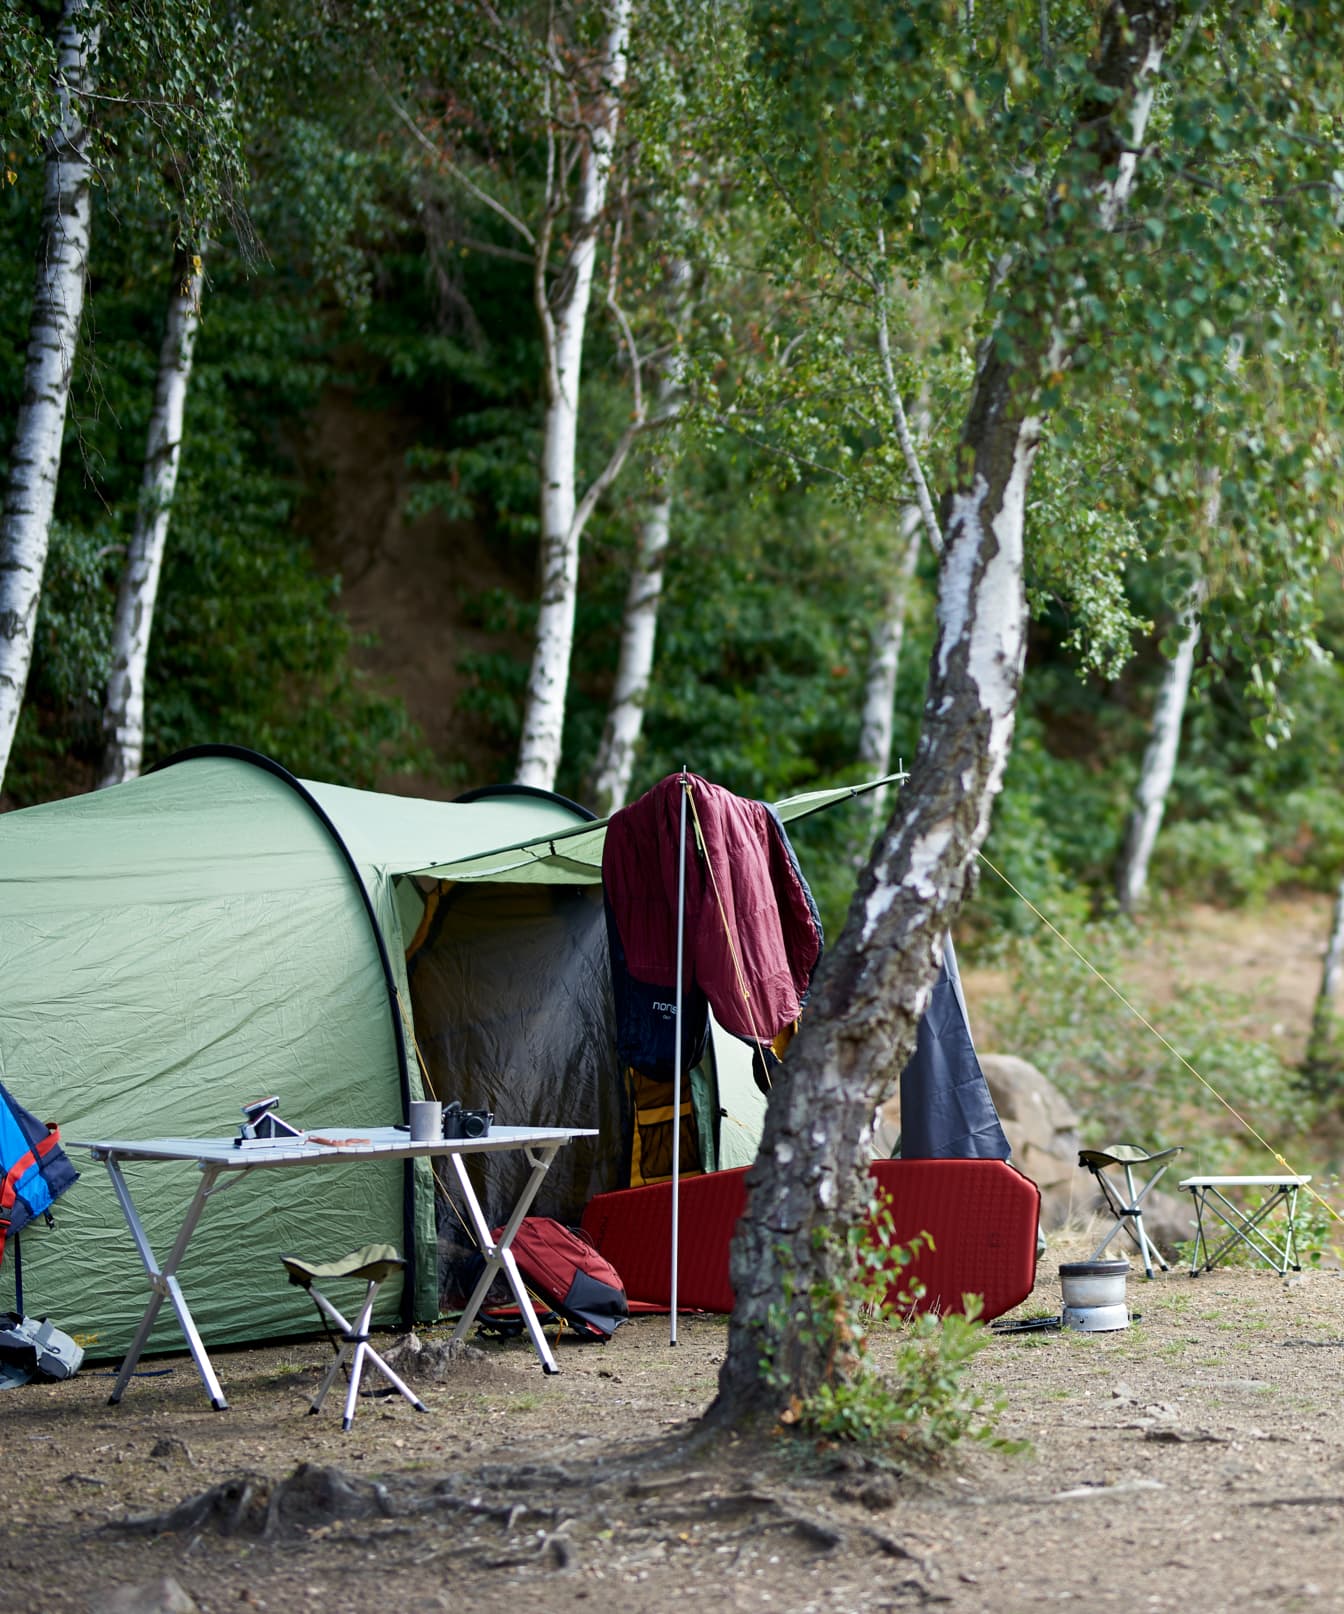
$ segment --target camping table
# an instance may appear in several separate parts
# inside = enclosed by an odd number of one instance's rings
[[[575,1137],[594,1135],[587,1129],[492,1127],[486,1138],[413,1142],[402,1128],[318,1128],[298,1139],[236,1147],[232,1139],[66,1140],[64,1147],[88,1149],[93,1159],[106,1165],[117,1198],[150,1281],[151,1296],[109,1398],[111,1405],[120,1402],[165,1298],[170,1301],[214,1409],[225,1410],[228,1405],[176,1274],[209,1198],[254,1171],[316,1166],[331,1163],[403,1161],[426,1156],[447,1156],[451,1162],[485,1260],[484,1270],[455,1329],[453,1340],[462,1339],[474,1321],[496,1273],[503,1272],[545,1373],[559,1371],[523,1285],[510,1245],[557,1151]],[[126,1163],[195,1162],[201,1178],[167,1256],[160,1263],[148,1242],[122,1169]],[[465,1155],[517,1150],[525,1153],[532,1170],[498,1238],[494,1239],[463,1162]]]
[[[1300,1271],[1295,1240],[1294,1218],[1298,1189],[1312,1181],[1309,1175],[1227,1175],[1190,1177],[1181,1181],[1178,1187],[1191,1192],[1197,1220],[1197,1235],[1192,1258],[1191,1277],[1210,1270],[1238,1242],[1246,1246],[1256,1257],[1283,1275],[1290,1266]],[[1250,1210],[1227,1196],[1224,1190],[1242,1188],[1269,1190],[1259,1207]],[[1286,1206],[1286,1227],[1281,1244],[1275,1242],[1265,1223],[1277,1206]],[[1210,1236],[1218,1237],[1218,1224],[1229,1230],[1227,1238],[1210,1254]]]

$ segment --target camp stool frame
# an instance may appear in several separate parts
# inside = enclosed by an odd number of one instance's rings
[[[1290,1269],[1301,1271],[1296,1244],[1294,1221],[1298,1190],[1312,1181],[1309,1175],[1196,1176],[1182,1180],[1178,1186],[1191,1193],[1196,1215],[1196,1236],[1190,1274],[1192,1278],[1212,1269],[1238,1242],[1251,1251],[1252,1255],[1282,1275]],[[1259,1207],[1249,1210],[1228,1197],[1222,1190],[1235,1187],[1272,1189]],[[1286,1226],[1281,1244],[1276,1244],[1265,1222],[1281,1204],[1286,1208]],[[1210,1232],[1216,1237],[1219,1223],[1228,1231],[1221,1244],[1210,1253]]]
[[[289,1254],[279,1257],[291,1283],[306,1290],[326,1322],[333,1323],[339,1332],[340,1346],[308,1411],[316,1415],[342,1368],[347,1368],[349,1380],[342,1422],[343,1431],[350,1431],[355,1414],[362,1376],[367,1365],[372,1365],[421,1413],[429,1410],[370,1344],[369,1328],[377,1290],[391,1273],[402,1270],[406,1262],[391,1245],[368,1245],[337,1261],[323,1264],[311,1263]],[[317,1280],[364,1279],[368,1285],[356,1323],[352,1325],[316,1285]]]
[[[1089,1258],[1096,1262],[1121,1231],[1126,1232],[1140,1253],[1147,1279],[1154,1279],[1154,1262],[1164,1271],[1169,1270],[1169,1264],[1147,1235],[1143,1220],[1142,1202],[1169,1168],[1171,1160],[1182,1151],[1182,1145],[1151,1152],[1132,1144],[1116,1143],[1099,1150],[1081,1150],[1078,1164],[1093,1175],[1110,1212],[1116,1219],[1114,1225]],[[1117,1187],[1106,1172],[1117,1167],[1122,1171],[1125,1185],[1125,1198],[1121,1197]],[[1136,1183],[1135,1172],[1138,1167],[1153,1168],[1146,1181]]]

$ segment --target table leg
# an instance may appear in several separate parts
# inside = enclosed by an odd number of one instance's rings
[[[485,1267],[452,1336],[454,1340],[462,1340],[474,1321],[496,1274],[502,1270],[520,1311],[522,1320],[545,1372],[553,1375],[559,1371],[536,1316],[510,1248],[513,1239],[532,1203],[560,1144],[552,1144],[536,1150],[528,1148],[526,1152],[532,1171],[498,1240],[494,1241],[460,1154],[452,1153],[450,1158],[486,1262]]]
[[[176,1273],[221,1168],[205,1164],[198,1188],[165,1262],[159,1265],[139,1218],[117,1159],[109,1155],[104,1159],[115,1191],[143,1264],[149,1276],[152,1294],[109,1397],[109,1404],[118,1404],[140,1357],[165,1298],[169,1299],[214,1409],[227,1410],[228,1404],[195,1324]]]

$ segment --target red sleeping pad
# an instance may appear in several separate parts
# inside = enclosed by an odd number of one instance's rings
[[[930,1233],[935,1245],[902,1272],[890,1298],[917,1280],[926,1287],[917,1309],[961,1312],[965,1293],[981,1295],[985,1320],[999,1316],[1026,1298],[1034,1286],[1040,1194],[1035,1184],[1008,1163],[996,1160],[885,1160],[871,1163],[876,1184],[891,1197],[896,1236],[904,1244],[921,1232]],[[618,1270],[631,1303],[670,1307],[671,1185],[665,1183],[599,1195],[585,1208],[581,1224],[600,1252]],[[732,1311],[733,1293],[729,1277],[729,1244],[745,1203],[745,1167],[683,1179],[680,1191],[678,1302],[683,1310]]]

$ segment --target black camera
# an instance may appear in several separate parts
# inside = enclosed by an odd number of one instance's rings
[[[464,1109],[459,1101],[452,1101],[443,1108],[443,1137],[448,1140],[483,1138],[488,1135],[493,1118],[493,1111]]]

